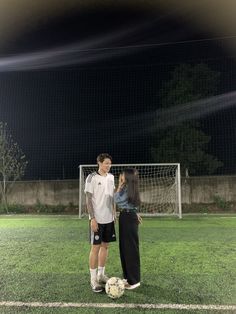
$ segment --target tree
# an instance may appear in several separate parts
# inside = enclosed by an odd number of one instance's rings
[[[21,150],[18,145],[13,139],[6,123],[0,122],[0,189],[1,201],[5,208],[8,214],[8,209],[7,194],[16,181],[23,177],[28,162],[26,161],[25,156]]]
[[[173,126],[169,126],[155,134],[153,146],[151,152],[152,159],[156,162],[180,162],[182,171],[186,175],[204,173],[211,174],[224,164],[213,156],[207,153],[207,147],[212,137],[205,134],[200,128],[200,122],[192,120],[181,121]],[[172,78],[163,86],[161,99],[162,109],[171,108],[205,98],[215,95],[217,91],[217,86],[219,77],[219,73],[212,71],[206,64],[200,64],[193,66],[184,64],[177,67],[172,74]]]

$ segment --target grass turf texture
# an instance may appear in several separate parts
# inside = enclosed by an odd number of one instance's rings
[[[140,245],[142,269],[142,286],[135,291],[126,291],[124,297],[112,302],[105,294],[94,294],[89,287],[88,258],[90,247],[88,243],[88,223],[86,219],[80,220],[75,216],[56,216],[52,217],[42,216],[1,216],[0,221],[0,247],[1,251],[0,264],[0,301],[19,301],[30,302],[34,301],[49,302],[118,303],[174,303],[197,304],[236,304],[236,218],[232,217],[211,216],[203,217],[185,217],[181,220],[174,218],[145,218],[140,229]],[[9,309],[1,307],[0,313],[77,313],[125,313],[129,311],[133,313],[153,313],[157,311],[152,310],[92,309]],[[118,243],[113,243],[110,247],[106,271],[111,276],[122,276],[118,251]],[[178,313],[178,310],[158,310],[159,313]],[[187,310],[180,313],[191,313]]]
[[[83,309],[85,308],[69,309],[64,308],[60,309],[54,308],[49,309],[41,308],[30,309],[25,307],[21,309],[16,308],[0,309],[0,314],[24,314],[22,313],[31,314],[86,314],[109,314],[113,313],[124,314],[130,313],[131,314],[159,314],[223,314],[233,314],[233,311],[214,311],[204,310],[200,311],[196,310],[160,310],[161,309],[156,310],[132,309],[133,310],[127,309],[129,310],[123,309]]]
[[[41,308],[37,308],[33,309],[25,308],[20,309],[16,308],[10,308],[6,309],[1,308],[0,311],[1,314],[24,314],[22,313],[31,314],[86,314],[108,314],[112,313],[125,314],[129,313],[132,314],[141,314],[139,313],[146,314],[189,314],[225,314],[233,314],[233,312],[231,311],[214,311],[204,310],[200,311],[196,310],[160,310],[161,309],[156,310],[132,309],[133,310],[127,309],[129,310],[123,309],[86,309],[82,308],[72,309],[67,309],[63,308],[61,309],[53,308],[49,309]]]

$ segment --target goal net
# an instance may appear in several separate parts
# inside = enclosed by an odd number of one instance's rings
[[[174,215],[178,216],[180,218],[182,217],[181,206],[181,195],[180,172],[180,164],[174,163],[170,164],[112,164],[110,172],[115,176],[115,185],[118,186],[119,174],[126,168],[134,167],[138,170],[140,182],[140,188],[141,206],[139,207],[139,211],[143,216]],[[91,173],[98,170],[98,165],[81,165],[80,170],[79,204],[79,218],[87,214],[86,205],[86,200],[84,190],[86,177]]]

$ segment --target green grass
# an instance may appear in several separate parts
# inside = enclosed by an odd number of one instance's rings
[[[25,307],[25,308],[20,309],[16,308],[8,308],[0,309],[0,313],[3,314],[25,314],[23,313],[32,314],[85,314],[89,314],[93,313],[98,314],[106,314],[115,313],[124,314],[128,313],[133,314],[157,314],[155,313],[162,314],[212,314],[233,314],[233,312],[231,311],[217,311],[201,310],[203,311],[194,310],[194,312],[191,310],[178,310],[180,311],[174,310],[154,310],[134,309],[130,310],[122,309],[116,309],[118,310],[112,309],[86,309],[82,308],[72,309],[61,308],[63,309],[53,308],[33,308],[35,309]]]
[[[117,314],[128,314],[126,313],[133,314],[161,314],[234,314],[235,312],[228,310],[216,310],[212,311],[208,310],[176,310],[158,309],[154,310],[142,309],[113,309],[94,308],[92,309],[78,308],[74,309],[70,308],[29,308],[25,307],[20,309],[18,308],[0,308],[0,314],[15,314],[19,313],[21,314],[25,313],[30,314],[83,314],[89,314],[93,313],[100,314],[109,314],[113,313]]]
[[[136,303],[170,303],[203,304],[236,304],[236,218],[232,217],[210,216],[196,216],[185,217],[181,220],[172,218],[145,218],[140,229],[140,241],[142,280],[142,284],[139,289],[132,291],[127,291],[121,299],[113,301],[104,294],[94,294],[89,287],[88,258],[90,247],[88,240],[88,221],[78,219],[74,216],[0,216],[0,223],[0,301],[30,301],[53,302]],[[129,313],[157,313],[153,310],[91,309],[17,309],[1,307],[0,313],[79,313]],[[106,271],[110,275],[121,276],[121,271],[118,248],[118,243],[113,243],[110,247]],[[179,313],[172,310],[158,310],[158,313]],[[181,311],[181,313],[190,313],[190,311]]]

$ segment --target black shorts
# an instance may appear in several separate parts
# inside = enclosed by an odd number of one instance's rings
[[[98,230],[97,232],[93,232],[91,229],[91,226],[89,226],[90,232],[90,243],[94,245],[98,245],[102,243],[102,242],[106,242],[107,243],[116,241],[116,236],[115,231],[114,220],[113,222],[105,224],[99,224],[98,222]],[[90,224],[90,221],[89,222]]]

